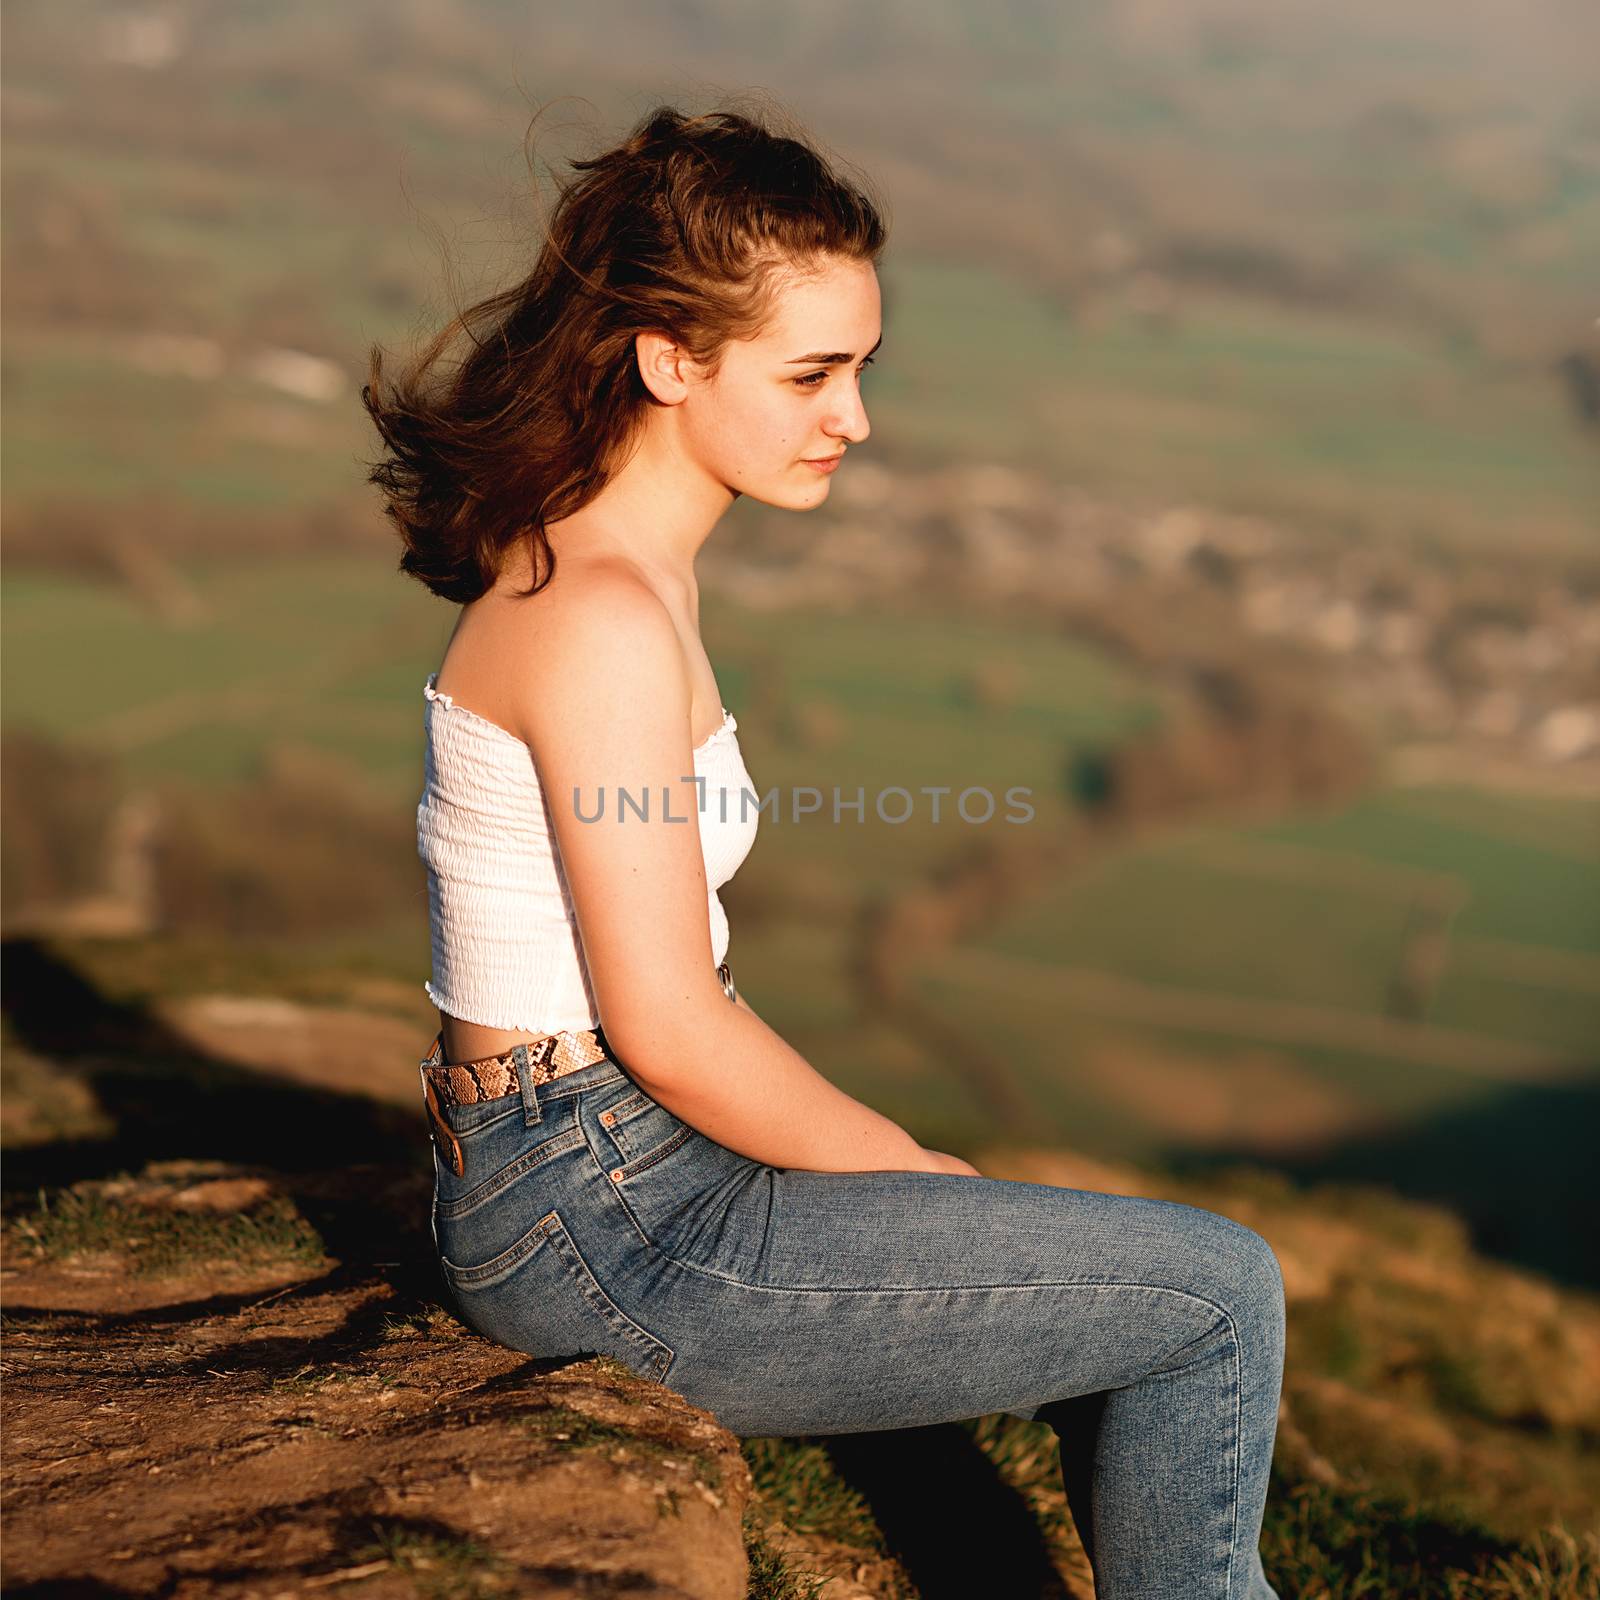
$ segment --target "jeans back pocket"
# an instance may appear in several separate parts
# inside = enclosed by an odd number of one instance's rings
[[[465,1266],[441,1254],[441,1269],[463,1320],[475,1331],[507,1347],[540,1357],[577,1359],[594,1354],[610,1355],[641,1375],[663,1383],[675,1357],[673,1347],[627,1314],[607,1293],[571,1237],[557,1210],[546,1212],[508,1248],[482,1262]]]

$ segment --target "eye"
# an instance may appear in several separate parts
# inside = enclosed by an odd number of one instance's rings
[[[823,370],[792,380],[796,386],[804,388],[817,388],[828,377],[828,373]],[[861,369],[864,374],[866,368],[874,364],[875,357],[869,355],[862,363]]]

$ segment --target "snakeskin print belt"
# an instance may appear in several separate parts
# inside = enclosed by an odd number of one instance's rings
[[[529,1044],[518,1044],[504,1054],[457,1063],[444,1063],[442,1029],[437,1033],[428,1053],[420,1062],[423,1095],[434,1143],[458,1177],[464,1175],[464,1157],[459,1142],[442,1116],[441,1103],[470,1105],[522,1093],[523,1084],[538,1085],[611,1057],[601,1027],[590,1030],[564,1030]],[[737,990],[727,961],[716,969],[724,992],[731,1001],[737,1001]]]

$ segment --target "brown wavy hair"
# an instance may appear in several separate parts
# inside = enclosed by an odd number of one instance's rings
[[[570,161],[578,177],[563,181],[532,270],[525,278],[458,313],[395,378],[385,378],[381,345],[372,346],[370,376],[360,395],[387,449],[368,474],[404,544],[398,568],[448,600],[469,603],[494,586],[507,548],[529,538],[535,580],[522,597],[538,594],[554,574],[555,560],[543,528],[576,512],[596,496],[629,453],[654,398],[638,372],[634,338],[642,331],[662,330],[715,374],[727,342],[756,336],[767,321],[784,267],[803,272],[836,257],[878,263],[887,237],[879,206],[808,143],[729,110],[691,116],[661,105],[643,117],[621,143],[597,156]],[[457,364],[443,359],[459,334],[471,345]]]

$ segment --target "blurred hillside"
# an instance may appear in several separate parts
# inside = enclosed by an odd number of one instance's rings
[[[352,392],[368,343],[430,325],[444,306],[432,227],[495,272],[514,270],[538,215],[517,143],[532,104],[563,96],[536,148],[543,174],[660,99],[795,87],[806,124],[883,190],[894,222],[886,354],[876,374],[879,458],[1012,457],[1095,487],[1144,487],[1388,536],[1530,542],[1593,554],[1597,372],[1591,288],[1600,254],[1600,125],[1584,64],[1600,49],[1600,21],[1582,0],[1393,8],[1368,0],[1329,12],[1251,0],[1147,0],[1116,6],[814,5],[792,16],[709,2],[661,10],[615,0],[580,8],[465,4],[88,4],[9,6],[4,77],[8,454],[5,494],[14,548],[72,541],[56,519],[29,538],[20,508],[155,495],[214,513],[188,536],[205,548],[249,538],[260,514],[318,523],[317,545],[371,512],[350,471],[367,444]]]
[[[1600,1024],[1600,873],[1592,721],[1585,697],[1595,609],[1537,569],[1506,570],[1492,609],[1473,598],[1485,585],[1435,573],[1413,593],[1382,586],[1381,573],[1238,520],[1016,499],[1022,480],[908,473],[880,505],[862,506],[867,471],[852,480],[822,551],[759,524],[739,549],[706,561],[706,638],[758,792],[789,797],[762,821],[761,846],[726,892],[741,986],[768,1020],[821,1067],[941,1149],[1029,1129],[1132,1160],[1204,1163],[1244,1156],[1299,1173],[1360,1176],[1456,1204],[1482,1247],[1581,1282],[1600,1283],[1592,1189],[1583,1184]],[[132,593],[69,574],[22,574],[7,584],[8,688],[42,722],[7,726],[3,761],[7,932],[45,944],[101,994],[131,1000],[241,993],[335,1001],[377,983],[419,1041],[429,1036],[426,893],[413,841],[421,688],[449,621],[423,594],[376,585],[368,561],[319,557],[315,594],[289,560],[173,561],[195,614],[173,625]],[[896,786],[946,799],[893,827],[874,813],[875,799]],[[1286,593],[1339,625],[1285,627],[1253,598]],[[1028,792],[1027,823],[981,820],[1011,787]],[[1531,608],[1555,649],[1525,653],[1516,605]],[[1503,664],[1487,685],[1474,662],[1497,647]],[[13,986],[14,1017],[45,1002]],[[796,816],[792,802],[809,786],[818,809]],[[918,487],[944,509],[919,513]]]

